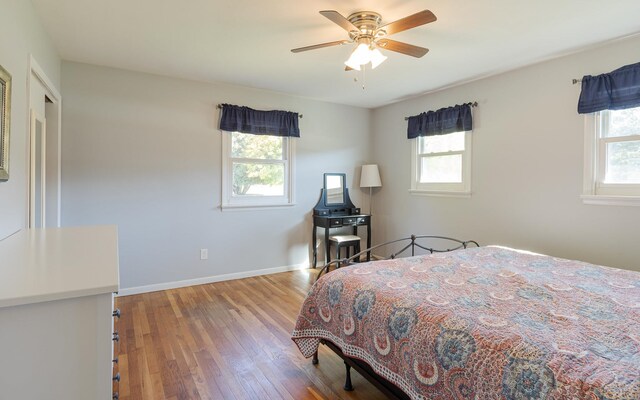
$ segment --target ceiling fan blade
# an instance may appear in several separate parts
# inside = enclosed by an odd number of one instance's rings
[[[343,70],[348,71],[354,70],[354,69],[348,66],[345,66],[345,69]]]
[[[340,41],[336,41],[319,44],[303,47],[292,49],[291,52],[295,53],[322,48],[327,47],[338,45],[348,44],[350,42],[347,40],[338,40]]]
[[[376,42],[378,46],[383,49],[392,51],[397,52],[419,58],[425,55],[429,50],[429,49],[400,42],[388,39],[381,39]]]
[[[414,14],[390,23],[379,28],[378,30],[384,30],[388,36],[389,35],[393,34],[413,28],[419,26],[436,21],[437,19],[435,15],[431,11],[427,10],[422,11]]]
[[[359,29],[354,25],[346,18],[336,11],[332,10],[323,10],[325,11],[320,11],[320,15],[321,14],[330,20],[344,29],[348,32],[355,31],[359,31]]]

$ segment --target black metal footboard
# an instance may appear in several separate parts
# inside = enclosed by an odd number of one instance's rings
[[[350,265],[356,260],[360,260],[363,255],[371,253],[375,250],[386,250],[385,253],[389,255],[380,259],[393,259],[401,255],[408,256],[415,256],[417,248],[432,254],[452,251],[465,248],[471,245],[480,246],[477,242],[473,240],[462,241],[458,239],[434,235],[412,235],[408,237],[390,241],[376,245],[355,254],[348,258],[332,260],[323,266],[317,275],[316,280],[331,269]]]

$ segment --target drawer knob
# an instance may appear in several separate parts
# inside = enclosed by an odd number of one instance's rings
[[[117,331],[113,333],[113,337],[112,340],[116,342],[119,342],[119,334]]]
[[[116,358],[111,361],[115,364],[118,364],[119,362],[119,357],[116,357]]]
[[[119,320],[121,316],[121,312],[119,308],[118,308],[113,311],[112,316],[118,318]]]
[[[115,400],[119,400],[119,393],[117,392],[113,394],[112,399]]]
[[[118,373],[111,379],[114,381],[120,382],[120,374]]]

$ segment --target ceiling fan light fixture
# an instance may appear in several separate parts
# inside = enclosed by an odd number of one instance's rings
[[[372,49],[370,44],[366,43],[360,43],[345,63],[349,68],[360,71],[362,65],[367,65],[365,64],[371,63],[371,68],[374,69],[388,58],[382,54],[379,49],[375,48]]]
[[[369,44],[361,42],[352,53],[351,55],[345,64],[350,67],[356,69],[353,65],[359,65],[357,66],[363,65],[369,63],[371,58]]]
[[[372,68],[373,69],[374,69],[387,59],[388,57],[383,55],[380,51],[380,50],[376,48],[370,51],[370,60]]]
[[[344,64],[351,69],[354,70],[360,71],[361,69],[361,65],[350,62],[351,61],[351,57],[349,60],[345,61],[345,63]]]

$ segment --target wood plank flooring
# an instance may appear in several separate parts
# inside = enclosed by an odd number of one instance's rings
[[[341,359],[324,346],[320,347],[320,363],[316,366],[302,356],[290,338],[297,314],[307,292],[315,278],[316,270],[303,270],[131,296],[120,297],[115,300],[123,315],[116,325],[121,337],[118,368],[121,376],[119,391],[121,400],[254,399],[285,399],[289,400],[310,399],[353,399],[381,400],[386,397],[352,369],[354,392],[347,392],[342,389],[344,382],[344,365]]]

